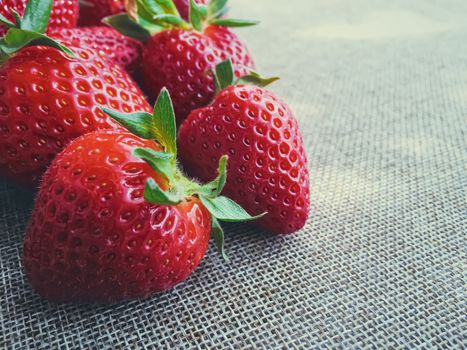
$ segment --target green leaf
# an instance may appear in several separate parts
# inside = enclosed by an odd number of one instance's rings
[[[220,19],[215,19],[210,21],[210,24],[221,26],[230,27],[242,27],[253,26],[258,24],[261,22],[254,20],[248,20],[234,19],[230,19],[218,18]]]
[[[124,35],[135,39],[144,42],[151,38],[151,33],[141,25],[132,20],[128,14],[117,14],[119,15],[110,16],[103,19],[103,22],[107,24],[115,29]]]
[[[189,12],[190,21],[194,29],[198,31],[202,31],[203,29],[203,22],[206,20],[207,16],[207,10],[206,6],[202,5],[198,5],[195,1],[196,0],[190,0],[190,14]]]
[[[230,260],[226,254],[225,252],[224,243],[224,232],[219,222],[215,217],[211,217],[211,234],[214,239],[215,243],[217,247],[218,251],[225,262],[230,262]]]
[[[137,13],[136,19],[137,23],[148,31],[152,35],[172,27],[173,26],[184,28],[189,26],[180,16],[177,9],[172,0],[138,0],[136,9]]]
[[[130,114],[122,113],[102,107],[100,108],[109,116],[114,119],[135,135],[144,139],[155,139],[156,135],[157,135],[153,123],[153,117],[151,114],[144,112],[138,112]]]
[[[159,95],[154,108],[153,121],[155,136],[155,140],[160,143],[164,147],[166,151],[176,156],[177,151],[176,146],[176,124],[174,111],[171,99],[167,89],[163,88]]]
[[[18,12],[14,9],[11,9],[11,13],[12,13],[15,19],[16,27],[17,28],[21,28],[22,23],[22,19]]]
[[[158,15],[153,17],[153,20],[159,23],[168,24],[176,26],[181,26],[186,25],[186,23],[180,16],[172,15],[167,15],[163,14],[165,15]]]
[[[152,18],[148,20],[142,17],[138,17],[138,24],[147,31],[148,31],[149,35],[152,36],[169,28],[169,26],[167,23],[161,22],[156,23]]]
[[[234,81],[234,72],[232,63],[230,59],[227,59],[216,66],[215,82],[217,91],[220,91],[228,87],[233,85]]]
[[[225,155],[220,158],[219,162],[218,171],[218,175],[215,180],[209,183],[202,186],[198,189],[198,193],[207,197],[215,197],[219,196],[223,189],[225,185],[227,177],[227,165],[228,157],[229,156]]]
[[[138,0],[138,6],[144,6],[146,10],[154,15],[173,15],[180,16],[177,8],[172,0]]]
[[[21,23],[21,29],[33,31],[40,33],[44,33],[47,27],[52,7],[53,0],[29,0],[26,6],[24,14]]]
[[[10,56],[3,51],[1,41],[0,44],[0,65],[1,65],[7,61],[8,61],[8,60]]]
[[[280,79],[279,77],[275,77],[265,78],[261,77],[257,72],[251,71],[250,74],[241,77],[234,83],[237,84],[252,84],[260,87],[264,87],[271,84]]]
[[[209,17],[212,18],[216,18],[220,16],[226,12],[228,0],[211,0],[208,5],[208,9]]]
[[[153,115],[145,112],[138,112],[130,114],[122,113],[102,107],[101,108],[106,114],[117,121],[134,134],[142,138],[147,139],[155,140],[164,147],[165,151],[176,157],[176,127],[175,116],[172,103],[167,89],[163,88],[160,93],[155,105]]]
[[[108,17],[103,21],[110,25],[121,33],[125,35],[141,41],[147,41],[153,35],[169,28],[174,27],[188,28],[188,24],[181,18],[177,9],[172,0],[139,0],[131,3],[131,8],[127,8],[128,13]]]
[[[146,183],[144,193],[144,198],[149,202],[155,204],[170,205],[174,205],[179,204],[182,200],[182,195],[177,191],[163,191],[155,181],[154,179],[150,178]]]
[[[136,11],[137,11],[135,20],[141,25],[146,24],[151,25],[153,20],[153,17],[157,15],[163,14],[163,11],[159,8],[156,9],[152,7],[156,5],[147,0],[138,0],[137,2]]]
[[[4,25],[9,28],[11,27],[15,27],[15,24],[8,20],[7,18],[0,14],[0,23]]]
[[[267,214],[265,213],[261,214],[257,216],[252,216],[247,213],[243,208],[232,200],[224,196],[212,198],[200,195],[199,197],[201,201],[211,214],[213,216],[219,220],[229,222],[235,222],[248,221],[255,220]]]
[[[76,57],[72,51],[65,46],[61,44],[53,39],[42,34],[31,31],[15,28],[10,28],[5,36],[2,41],[1,47],[1,51],[6,55],[10,55],[16,52],[25,47],[39,45],[52,47],[57,49],[63,52],[72,58]]]
[[[170,184],[174,182],[174,177],[176,168],[175,157],[171,154],[162,152],[158,152],[152,149],[146,148],[137,148],[133,150],[133,154],[138,157],[142,159],[151,166],[151,168],[160,174],[164,175]]]
[[[157,1],[153,0],[137,0],[137,11],[139,16],[142,13],[146,13],[152,17],[159,14],[162,14],[163,12],[162,8],[159,5]]]

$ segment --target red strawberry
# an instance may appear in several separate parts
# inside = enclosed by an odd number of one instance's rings
[[[51,30],[61,28],[71,28],[75,27],[77,23],[79,10],[78,5],[78,0],[54,0],[50,16],[50,21],[48,27]],[[19,15],[23,15],[28,0],[2,0],[0,7],[0,15],[4,16],[8,20],[14,22],[15,20],[13,11],[16,11]],[[6,27],[0,25],[0,36],[2,36],[6,33],[7,29]]]
[[[177,11],[174,5],[162,13],[153,12],[148,19],[147,11],[139,12],[138,2],[133,12],[137,12],[138,23],[152,23],[153,26],[141,27],[130,17],[125,18],[121,16],[107,20],[108,22],[123,33],[147,41],[143,54],[142,64],[145,86],[150,98],[154,98],[163,87],[167,87],[171,93],[178,122],[182,121],[191,110],[208,104],[214,96],[214,84],[212,76],[209,72],[219,63],[230,57],[235,67],[235,73],[237,77],[245,74],[250,70],[246,67],[254,68],[254,63],[245,45],[226,26],[243,26],[256,24],[256,22],[220,18],[225,12],[226,1],[212,0],[208,7],[194,4],[192,0],[191,5],[191,24],[187,23],[177,15]],[[160,30],[154,31],[154,26]],[[172,4],[172,0],[166,2]]]
[[[80,8],[80,12],[79,25],[84,26],[90,26],[99,25],[102,19],[108,16],[114,15],[125,11],[124,0],[86,0],[81,3]]]
[[[71,59],[72,52],[51,39],[36,32],[11,28],[7,34],[8,41],[0,39],[0,98],[0,172],[19,181],[30,183],[36,181],[57,153],[61,151],[69,141],[81,135],[95,130],[116,128],[118,125],[99,110],[98,106],[108,106],[123,112],[146,111],[151,109],[140,90],[126,72],[118,65],[87,49],[73,47],[75,58]],[[30,39],[38,36],[41,38],[41,43],[60,48],[63,52],[49,46],[34,46]],[[47,0],[31,0],[28,4],[33,4],[37,1],[43,2]],[[9,43],[16,43],[16,47],[8,47]],[[11,50],[17,51],[11,56]],[[9,49],[5,53],[2,48]]]
[[[164,180],[141,159],[131,154],[134,147],[144,147],[160,150],[153,142],[144,140],[125,132],[89,133],[75,140],[58,156],[45,175],[28,228],[24,245],[24,264],[30,283],[42,296],[55,302],[84,301],[109,301],[127,298],[143,297],[153,292],[167,289],[187,278],[198,264],[204,255],[208,244],[210,227],[209,213],[197,198],[188,198],[178,205],[170,206],[151,204],[143,199],[145,181],[150,177],[155,179],[161,187],[165,185]]]
[[[84,46],[103,54],[105,56],[114,60],[131,73],[135,72],[139,66],[141,59],[143,45],[138,41],[124,36],[115,30],[111,28],[103,26],[98,26],[94,27],[85,27],[69,29],[63,29],[54,31],[49,35],[66,45],[77,46],[81,47]]]
[[[221,91],[209,106],[193,111],[180,127],[179,136],[180,158],[185,169],[189,174],[204,181],[211,179],[215,173],[215,164],[223,154],[228,154],[231,160],[228,167],[229,176],[224,193],[252,213],[269,212],[257,224],[274,233],[291,233],[303,227],[308,216],[310,205],[309,177],[306,157],[301,134],[297,122],[288,106],[271,92],[260,87],[249,85],[238,85],[225,87],[232,84],[232,74],[226,79],[221,76],[226,67],[224,62],[223,69],[218,69]],[[244,78],[243,82],[259,80],[257,75]]]
[[[124,131],[102,131],[88,134],[73,141],[54,161],[45,174],[26,233],[23,254],[26,274],[33,288],[42,296],[54,302],[103,302],[144,297],[170,288],[187,278],[200,262],[206,251],[211,228],[222,252],[223,233],[217,220],[237,221],[254,219],[226,197],[218,196],[225,181],[225,157],[221,163],[219,176],[214,182],[201,186],[186,179],[176,167],[175,119],[168,94],[164,89],[157,103],[153,117],[147,113],[128,115],[107,111],[146,139]],[[147,139],[157,137],[158,143]]]

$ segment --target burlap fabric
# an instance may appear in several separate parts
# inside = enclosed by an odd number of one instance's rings
[[[467,3],[463,1],[390,1],[232,0],[235,15],[262,19],[261,27],[241,31],[263,72],[278,74],[284,79],[272,88],[287,100],[294,110],[302,128],[310,160],[312,212],[305,228],[290,237],[273,237],[248,226],[232,225],[227,228],[227,250],[232,260],[230,265],[223,264],[212,247],[191,279],[169,292],[144,300],[108,306],[54,306],[40,299],[26,283],[21,267],[22,238],[34,194],[6,182],[0,183],[0,348],[11,349],[413,349],[460,349],[466,346],[466,273],[467,101]]]

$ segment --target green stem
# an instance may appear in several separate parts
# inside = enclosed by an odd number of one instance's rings
[[[3,65],[10,57],[9,55],[5,53],[0,49],[0,65]]]

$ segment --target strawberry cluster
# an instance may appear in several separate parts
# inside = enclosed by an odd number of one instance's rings
[[[246,47],[229,28],[255,25],[256,21],[227,18],[227,0],[87,0],[79,3],[75,0],[4,0],[0,6],[0,174],[26,186],[40,185],[24,240],[23,262],[26,275],[33,288],[42,296],[54,302],[107,302],[144,297],[173,287],[191,274],[205,255],[211,235],[222,257],[227,260],[221,223],[251,221],[273,234],[290,234],[302,228],[308,217],[310,206],[308,165],[301,133],[291,110],[286,103],[265,87],[279,78],[263,78],[254,71],[254,62]]]

